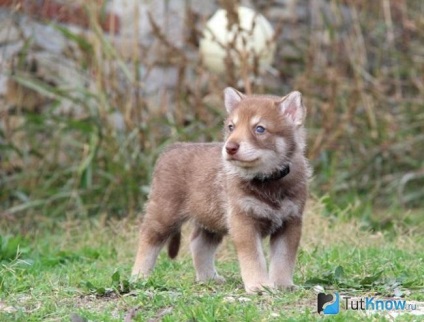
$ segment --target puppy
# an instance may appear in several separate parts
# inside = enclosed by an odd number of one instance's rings
[[[295,91],[283,97],[260,95],[246,96],[231,87],[224,90],[225,104],[228,115],[224,125],[225,139],[223,143],[177,143],[170,146],[161,156],[157,162],[152,181],[151,191],[140,231],[139,246],[132,274],[145,278],[152,270],[161,248],[168,242],[168,255],[175,259],[179,249],[182,224],[190,219],[195,225],[190,245],[198,281],[215,280],[219,282],[225,281],[217,272],[214,265],[214,254],[224,235],[228,234],[235,244],[245,290],[249,293],[260,291],[264,288],[289,288],[293,286],[293,274],[302,226],[302,216],[307,196],[307,185],[311,170],[304,155],[305,143],[304,121],[306,114],[300,92]],[[268,273],[261,240],[270,235],[270,261]]]

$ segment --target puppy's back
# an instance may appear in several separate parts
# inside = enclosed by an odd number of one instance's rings
[[[194,218],[197,222],[214,230],[225,231],[225,224],[222,219],[225,211],[225,175],[223,168],[221,153],[223,143],[176,143],[167,148],[157,161],[153,176],[152,185],[146,212],[147,217],[151,216],[163,222],[172,217],[172,221],[178,222],[186,220],[190,217]]]
[[[222,143],[175,143],[165,149],[157,161],[153,175],[152,188],[153,190],[158,183],[168,185],[178,185],[172,188],[188,189],[190,185],[196,185],[203,180],[202,176],[212,176],[221,169],[222,165],[221,155]]]

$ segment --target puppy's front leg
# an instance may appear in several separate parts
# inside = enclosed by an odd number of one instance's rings
[[[271,235],[270,246],[271,246],[270,275],[271,281],[275,287],[284,288],[294,288],[293,279],[293,273],[296,260],[296,256],[301,234],[302,226],[302,222],[301,218],[295,218],[286,221],[283,226]]]
[[[268,277],[266,263],[263,251],[260,234],[255,225],[255,221],[250,217],[242,213],[231,213],[229,220],[230,234],[234,242],[236,249],[240,266],[242,278],[246,292],[251,293],[263,290],[263,287],[272,287]]]

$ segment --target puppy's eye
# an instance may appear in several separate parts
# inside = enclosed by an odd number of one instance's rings
[[[265,128],[262,126],[256,126],[255,131],[255,132],[259,134],[263,134],[265,132]]]
[[[228,127],[228,129],[231,133],[234,129],[234,125],[233,124],[229,124]]]

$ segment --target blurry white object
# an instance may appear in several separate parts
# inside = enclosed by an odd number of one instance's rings
[[[243,6],[238,6],[238,13],[240,28],[238,32],[238,25],[233,25],[229,32],[228,27],[227,11],[223,9],[219,9],[208,21],[203,32],[203,37],[200,42],[200,50],[205,66],[210,70],[217,73],[224,73],[226,68],[224,60],[227,55],[225,48],[229,44],[234,43],[236,50],[230,50],[229,52],[236,66],[240,67],[240,55],[247,55],[249,64],[252,64],[255,56],[259,58],[259,70],[262,72],[270,67],[273,61],[276,48],[275,42],[272,40],[274,36],[274,29],[265,17],[251,9]]]

